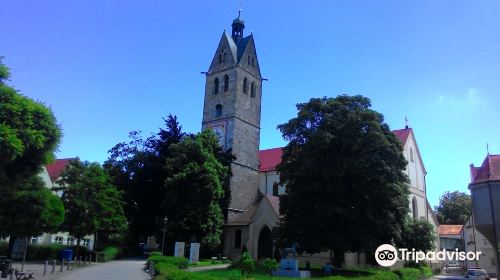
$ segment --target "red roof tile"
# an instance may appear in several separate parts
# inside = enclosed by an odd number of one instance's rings
[[[461,232],[463,225],[439,225],[439,235],[457,235]]]
[[[392,133],[398,137],[403,145],[405,145],[409,135],[412,130],[411,128],[404,128],[406,129],[401,129],[392,131]]]
[[[272,171],[276,170],[276,166],[282,161],[282,156],[283,152],[281,147],[277,148],[276,148],[264,150],[259,151],[259,160],[260,164],[259,169],[261,172]]]
[[[282,146],[278,148],[275,148],[264,150],[259,151],[259,160],[260,164],[259,169],[262,172],[272,171],[276,170],[276,166],[282,161],[283,150]],[[399,138],[403,145],[405,144],[412,129],[410,128],[404,128],[406,129],[395,130],[391,132]]]
[[[59,178],[62,171],[69,165],[72,160],[76,160],[78,158],[68,158],[66,159],[58,159],[53,163],[46,166],[47,171],[52,182],[54,182]]]
[[[470,167],[471,169],[471,184],[474,183],[492,180],[500,180],[500,155],[487,155],[485,159],[480,167],[475,167],[472,163]]]

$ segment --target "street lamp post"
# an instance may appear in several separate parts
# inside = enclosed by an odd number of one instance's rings
[[[164,250],[165,240],[166,228],[168,220],[168,219],[166,216],[163,221],[164,221],[163,233],[162,248],[162,255],[164,255]]]

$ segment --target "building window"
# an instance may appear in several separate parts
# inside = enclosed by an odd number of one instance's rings
[[[275,182],[273,185],[273,194],[274,196],[278,196],[279,192],[279,187],[278,183]]]
[[[418,208],[417,201],[415,197],[413,197],[412,202],[412,210],[413,218],[414,220],[418,219]]]
[[[413,148],[410,148],[410,161],[413,162],[414,162]]]
[[[54,242],[57,244],[63,244],[63,237],[57,236],[56,235]]]
[[[214,83],[214,90],[213,88],[214,95],[217,95],[219,90],[219,79],[217,78],[215,78]]]
[[[254,61],[255,63],[255,59],[253,57],[252,60],[252,64],[251,62],[252,66],[255,66]]]
[[[32,237],[31,240],[31,244],[38,244],[39,238],[37,237]]]
[[[73,245],[74,243],[74,239],[75,238],[68,236],[66,240],[66,245]]]
[[[90,246],[90,240],[88,239],[83,239],[83,244],[81,244],[85,247],[89,248]]]
[[[229,83],[229,79],[228,75],[225,75],[224,78],[224,92],[227,92],[228,90]]]
[[[251,58],[252,57],[248,56],[248,65],[252,64],[251,63]]]
[[[237,249],[241,248],[241,245],[242,233],[241,229],[236,229],[235,231],[234,248]]]
[[[215,110],[216,110],[215,113],[216,117],[221,117],[222,115],[222,106],[223,105],[220,104],[216,105]]]
[[[243,93],[244,93],[246,94],[248,90],[248,84],[246,76],[243,81]]]
[[[253,81],[251,84],[250,91],[250,95],[251,97],[255,97],[255,86]]]
[[[223,53],[223,63],[226,63],[226,53]]]
[[[223,55],[219,54],[218,59],[218,64],[220,65],[222,62],[222,56]]]

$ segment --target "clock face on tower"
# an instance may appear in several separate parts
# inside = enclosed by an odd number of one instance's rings
[[[225,125],[223,124],[219,124],[211,126],[211,128],[217,137],[219,141],[219,143],[224,149],[225,147]]]

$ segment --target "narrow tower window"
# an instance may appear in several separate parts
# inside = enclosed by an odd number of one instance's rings
[[[248,88],[247,82],[247,78],[245,77],[243,81],[243,93],[244,93],[246,94],[248,90],[247,88]]]
[[[223,63],[226,63],[226,53],[223,53]]]
[[[278,183],[275,182],[273,185],[273,194],[274,196],[278,196],[279,192],[279,187]]]
[[[229,79],[228,75],[225,75],[224,78],[224,92],[227,92],[228,90],[229,83]]]
[[[236,229],[235,231],[234,248],[236,249],[240,249],[241,245],[241,241],[242,233],[241,229]]]
[[[222,110],[223,106],[221,104],[217,104],[219,105],[216,105],[215,109],[215,113],[216,117],[221,117],[222,115]]]
[[[214,87],[213,91],[214,95],[218,94],[219,90],[219,79],[217,78],[215,78],[214,83]]]
[[[251,58],[252,57],[248,56],[248,65],[252,64],[251,63]]]
[[[218,64],[220,65],[222,61],[222,56],[223,55],[219,54],[218,59]]]
[[[413,162],[414,162],[413,148],[410,148],[410,161]]]
[[[418,219],[418,208],[417,201],[415,197],[413,197],[412,202],[412,209],[413,219],[416,220]]]
[[[250,93],[251,97],[255,97],[255,86],[253,81],[251,84],[250,91]]]
[[[255,59],[253,57],[252,60],[252,64],[251,62],[252,66],[256,66],[253,64],[255,63]]]

